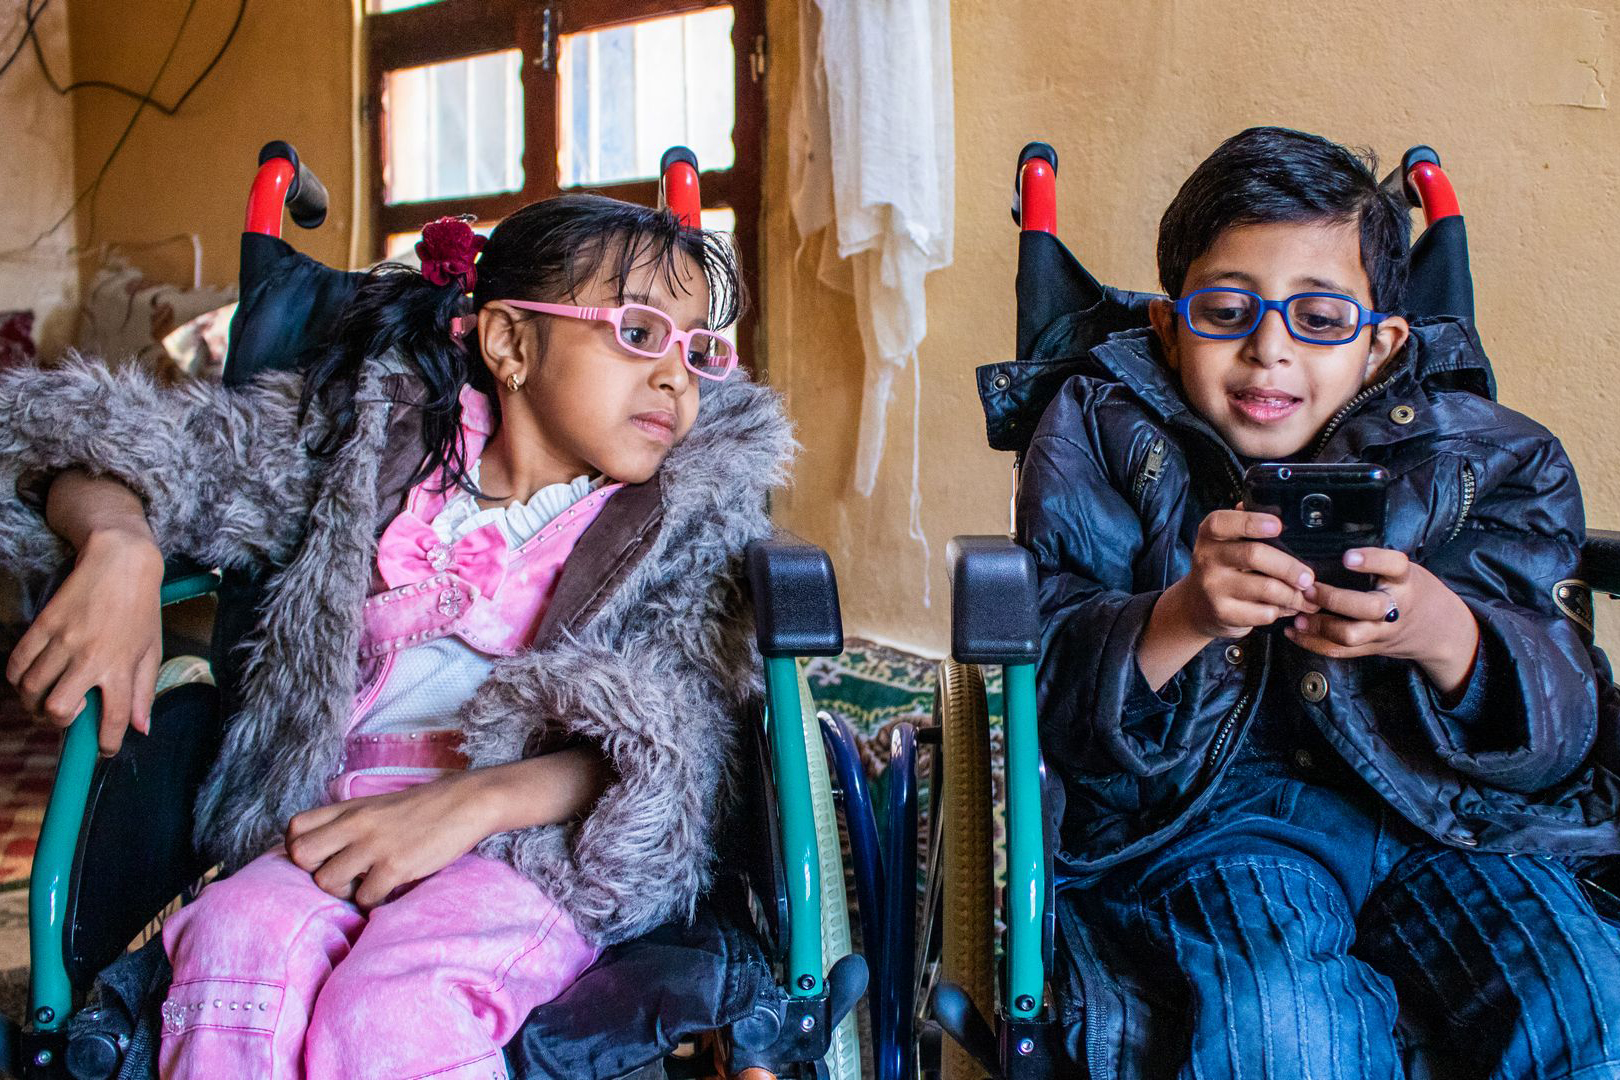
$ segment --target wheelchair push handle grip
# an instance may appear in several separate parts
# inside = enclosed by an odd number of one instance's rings
[[[278,140],[266,144],[259,153],[259,167],[250,193],[245,231],[278,237],[280,233],[283,206],[298,226],[307,229],[318,228],[326,218],[329,200],[328,192],[316,174],[303,162],[291,144]]]
[[[701,196],[698,171],[698,161],[694,152],[684,146],[677,145],[665,150],[660,163],[660,194],[662,205],[673,213],[682,226],[697,227],[701,224]]]
[[[1426,225],[1431,226],[1443,219],[1460,215],[1460,205],[1452,185],[1442,167],[1439,155],[1432,147],[1420,144],[1407,149],[1398,171],[1385,180],[1385,184],[1391,188],[1398,184],[1410,206],[1423,209]]]
[[[1016,167],[1012,211],[1013,220],[1024,231],[1035,231],[1056,234],[1056,201],[1055,180],[1058,163],[1057,151],[1045,142],[1031,141],[1021,150]]]
[[[329,195],[323,183],[307,165],[300,162],[294,188],[295,193],[288,203],[288,210],[295,223],[303,228],[312,229],[324,223],[328,211]]]

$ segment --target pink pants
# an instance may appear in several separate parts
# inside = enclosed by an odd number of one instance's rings
[[[368,913],[323,892],[279,849],[205,888],[198,898],[167,920],[162,936],[175,973],[163,1014],[160,1066],[164,1079],[233,1077],[340,1080],[504,1080],[507,1074],[501,1050],[533,1008],[555,997],[595,960],[599,950],[578,933],[568,916],[526,878],[507,865],[469,854]]]

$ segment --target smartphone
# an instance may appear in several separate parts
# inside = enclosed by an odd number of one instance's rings
[[[1383,546],[1389,474],[1382,466],[1352,462],[1330,464],[1308,463],[1299,464],[1265,463],[1250,466],[1244,474],[1242,499],[1244,510],[1272,514],[1282,519],[1282,534],[1271,542],[1307,564],[1319,580],[1333,586],[1364,591],[1374,588],[1372,577],[1345,569],[1341,558],[1348,549]]]

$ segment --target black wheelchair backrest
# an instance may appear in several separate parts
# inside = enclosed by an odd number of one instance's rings
[[[1068,378],[1091,367],[1089,352],[1115,333],[1148,326],[1148,305],[1156,294],[1128,291],[1101,284],[1057,238],[1055,199],[1056,154],[1044,143],[1030,143],[1020,155],[1015,179],[1014,220],[1021,225],[1015,293],[1017,310],[1015,359],[986,365],[977,369],[977,386],[986,418],[987,441],[992,448],[1023,454],[1049,401]],[[1425,370],[1444,373],[1461,387],[1494,399],[1495,380],[1473,327],[1474,301],[1465,226],[1452,189],[1433,150],[1419,145],[1407,151],[1399,168],[1383,181],[1385,187],[1400,186],[1411,205],[1424,209],[1428,223],[1411,250],[1405,307],[1423,346]],[[1461,320],[1464,333],[1424,331],[1424,325],[1436,327]]]

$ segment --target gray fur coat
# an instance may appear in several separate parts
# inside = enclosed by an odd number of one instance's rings
[[[496,834],[478,849],[525,872],[568,911],[582,931],[602,944],[625,939],[689,911],[709,880],[712,839],[739,716],[760,687],[740,569],[745,544],[770,533],[767,493],[784,482],[795,444],[777,396],[740,375],[705,388],[697,422],[650,482],[621,491],[581,540],[559,586],[534,648],[502,661],[459,714],[472,767],[511,761],[585,739],[602,749],[616,776],[589,815],[579,823]],[[377,532],[397,510],[398,483],[422,457],[410,379],[373,364],[362,377],[356,433],[330,457],[306,450],[328,421],[317,414],[299,424],[297,378],[274,374],[236,391],[199,383],[162,387],[143,371],[75,359],[60,369],[23,369],[0,374],[0,499],[0,560],[28,586],[59,573],[71,554],[45,525],[35,502],[9,495],[19,483],[72,466],[115,477],[141,495],[161,550],[219,567],[272,567],[265,612],[246,646],[242,702],[197,809],[198,842],[232,869],[278,844],[292,815],[321,803],[336,772],[356,688],[361,606],[372,584]]]

